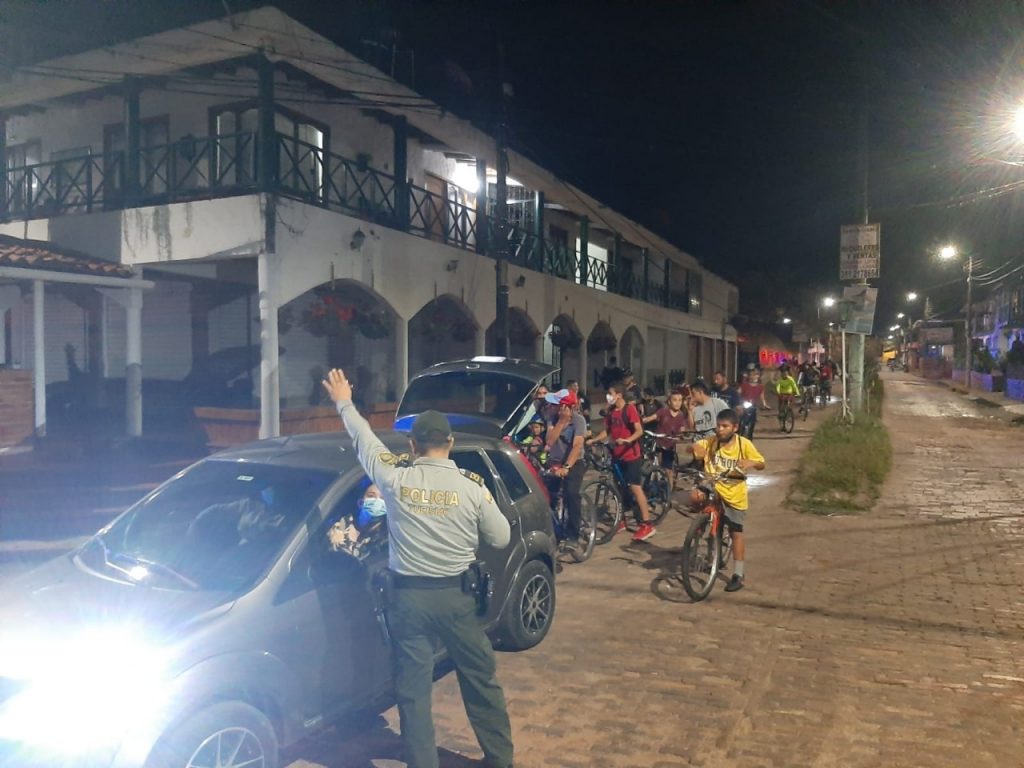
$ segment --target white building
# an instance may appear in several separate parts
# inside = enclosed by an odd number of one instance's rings
[[[129,267],[154,286],[142,293],[141,334],[147,413],[165,393],[201,405],[259,407],[260,435],[279,434],[282,410],[305,408],[316,399],[316,378],[329,366],[349,369],[367,406],[394,402],[412,373],[437,361],[494,350],[495,262],[488,254],[487,233],[493,231],[483,189],[493,198],[496,152],[493,138],[374,69],[274,8],[262,9],[24,68],[0,86],[0,234],[42,240]],[[656,387],[735,365],[735,333],[726,320],[737,311],[738,291],[691,256],[515,152],[509,152],[511,355],[561,362],[565,376],[595,385],[595,374],[613,353]],[[66,345],[80,351],[80,363],[104,379],[123,378],[127,312],[106,292],[90,306],[54,285],[45,286],[46,383],[67,379]],[[43,293],[23,287],[1,307],[0,364],[33,368],[33,299]]]

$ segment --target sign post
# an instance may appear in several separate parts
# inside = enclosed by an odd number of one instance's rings
[[[844,302],[848,302],[851,309],[851,325],[843,330],[852,334],[849,353],[850,361],[849,375],[850,391],[849,397],[853,410],[857,411],[863,407],[864,363],[865,337],[871,333],[876,295],[868,292],[876,290],[869,287],[867,280],[880,277],[880,225],[865,222],[864,224],[842,226],[840,233],[840,279],[857,281],[855,285],[844,289]]]

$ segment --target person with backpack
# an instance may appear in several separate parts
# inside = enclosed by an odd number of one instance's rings
[[[625,399],[627,388],[622,381],[611,384],[606,399],[609,406],[605,416],[605,424],[602,432],[587,442],[591,443],[610,441],[612,457],[635,499],[638,512],[638,527],[633,537],[634,542],[646,541],[656,534],[656,529],[650,522],[649,506],[643,488],[641,439],[643,435],[643,425],[636,407]],[[626,526],[623,520],[620,524],[620,530]]]

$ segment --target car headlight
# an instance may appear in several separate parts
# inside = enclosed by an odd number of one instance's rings
[[[125,733],[152,720],[161,701],[167,657],[163,650],[147,641],[139,634],[120,627],[90,630],[64,637],[13,635],[0,638],[0,676],[19,681],[18,691],[0,705],[0,738],[51,751],[75,753],[116,743]]]

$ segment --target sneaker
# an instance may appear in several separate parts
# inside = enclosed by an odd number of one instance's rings
[[[640,542],[645,541],[653,537],[656,533],[656,528],[652,525],[648,523],[641,523],[637,529],[632,539],[635,542]]]
[[[615,531],[616,534],[626,530],[627,525],[624,519],[620,519],[620,520],[616,526]]]
[[[744,578],[734,573],[729,582],[725,588],[725,592],[733,592],[741,590],[744,586]]]

